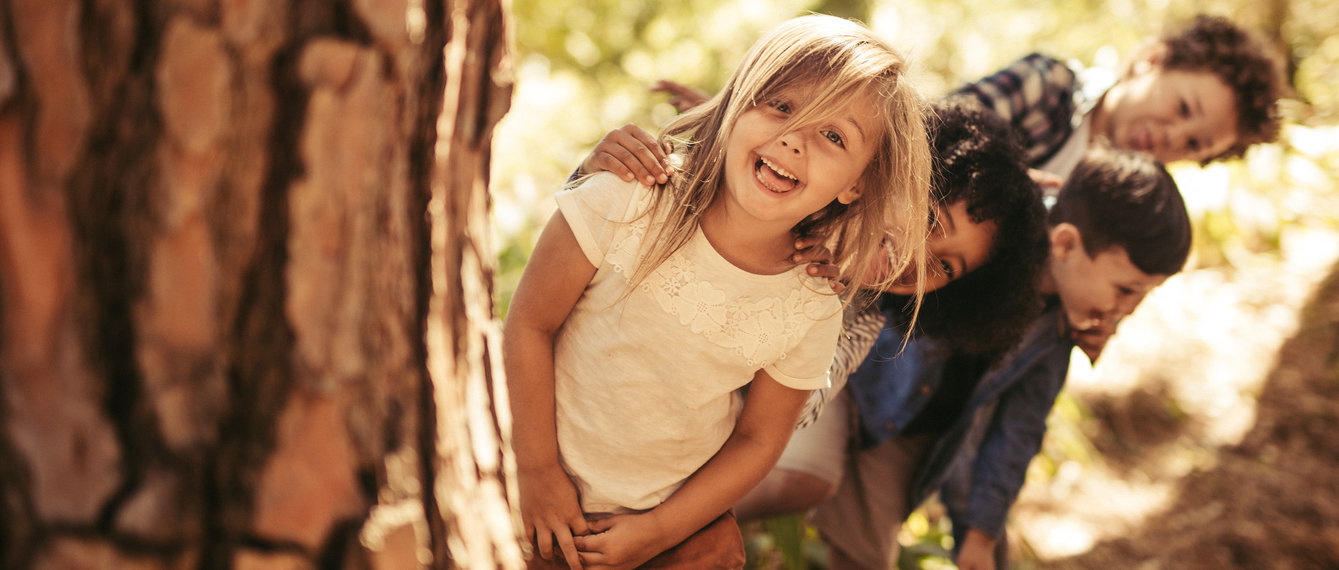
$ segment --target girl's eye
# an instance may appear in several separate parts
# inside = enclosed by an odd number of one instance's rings
[[[834,131],[824,131],[823,133],[826,138],[830,141],[845,149],[844,140],[840,134]]]
[[[770,104],[773,108],[780,112],[788,114],[792,111],[789,103],[784,101],[778,100],[773,100]]]
[[[940,265],[943,271],[943,272],[950,281],[954,279],[955,273],[951,265],[946,261],[941,260]]]

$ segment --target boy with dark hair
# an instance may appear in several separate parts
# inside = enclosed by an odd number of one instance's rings
[[[928,338],[913,339],[897,358],[902,328],[894,325],[883,332],[870,355],[847,383],[851,404],[858,412],[859,438],[865,446],[851,454],[836,494],[818,507],[812,520],[829,544],[831,568],[887,568],[896,561],[897,533],[905,516],[940,486],[954,522],[959,568],[994,568],[1008,511],[1022,486],[1028,463],[1040,448],[1050,410],[1064,382],[1074,341],[1072,331],[1101,326],[1128,315],[1150,290],[1181,269],[1189,253],[1191,229],[1182,198],[1166,170],[1147,155],[1117,151],[1101,151],[1084,157],[1062,190],[1048,220],[1049,246],[1047,264],[1041,275],[1047,305],[1009,355],[992,366],[989,359],[948,349]]]
[[[1250,34],[1223,17],[1198,15],[1184,28],[1141,47],[1120,77],[1114,81],[1043,54],[1032,54],[994,74],[960,89],[956,94],[972,96],[1010,122],[1024,135],[1030,165],[1065,178],[1092,142],[1101,141],[1118,148],[1148,152],[1162,163],[1188,159],[1203,164],[1216,160],[1241,156],[1251,144],[1274,141],[1280,132],[1276,104],[1285,88],[1278,59]]]

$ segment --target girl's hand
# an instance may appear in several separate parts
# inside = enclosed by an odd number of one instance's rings
[[[668,93],[671,97],[666,101],[681,113],[706,102],[711,96],[704,91],[669,80],[660,80],[652,86],[651,91]]]
[[[534,540],[543,559],[552,561],[555,541],[571,570],[581,570],[582,566],[573,537],[588,534],[590,530],[580,508],[575,487],[561,467],[555,464],[547,467],[518,469],[518,481],[522,520],[526,536]]]
[[[590,174],[601,171],[609,171],[630,182],[637,179],[649,186],[666,183],[670,175],[667,155],[671,150],[667,147],[662,149],[657,144],[654,137],[636,125],[628,123],[606,135],[583,161],[579,168],[579,173]]]
[[[619,515],[589,522],[589,528],[594,534],[576,538],[576,542],[586,569],[621,569],[637,567],[669,548],[673,544],[662,544],[665,534],[652,512],[631,515]]]

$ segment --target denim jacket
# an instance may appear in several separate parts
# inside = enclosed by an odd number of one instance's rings
[[[1019,345],[981,378],[959,417],[946,432],[934,435],[912,477],[907,504],[914,508],[944,483],[957,463],[965,493],[950,493],[945,501],[955,522],[955,530],[973,527],[1000,538],[1009,510],[1022,487],[1029,461],[1040,450],[1048,414],[1065,379],[1073,346],[1057,302],[1052,301],[1029,329]],[[861,438],[871,445],[898,435],[924,407],[941,382],[947,356],[931,338],[913,338],[899,355],[902,332],[895,327],[884,328],[870,355],[849,379],[848,387],[859,414]]]

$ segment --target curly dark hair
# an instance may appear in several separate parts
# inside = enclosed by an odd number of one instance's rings
[[[1203,162],[1239,157],[1253,144],[1276,141],[1281,127],[1277,103],[1285,91],[1281,63],[1276,54],[1251,34],[1223,17],[1199,14],[1182,30],[1164,36],[1159,40],[1168,49],[1163,64],[1164,68],[1191,71],[1209,71],[1223,80],[1235,94],[1238,117],[1238,140],[1226,151]]]
[[[1022,147],[1013,128],[970,98],[955,97],[933,104],[928,130],[934,155],[935,192],[940,204],[947,205],[966,200],[968,214],[973,222],[993,221],[997,227],[989,261],[971,272],[924,296],[915,333],[932,337],[951,350],[989,356],[1010,349],[1043,306],[1037,288],[1048,250],[1044,208],[1037,185],[1029,177]],[[884,296],[885,309],[906,313],[908,305],[906,297]]]

